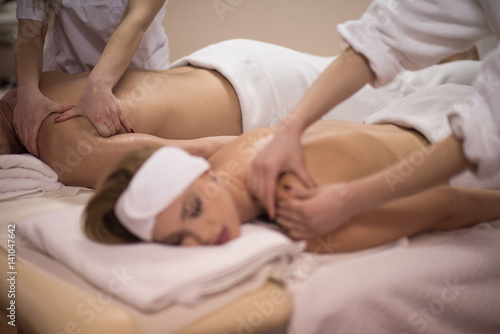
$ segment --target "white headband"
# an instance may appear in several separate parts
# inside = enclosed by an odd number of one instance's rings
[[[115,205],[114,212],[122,224],[134,235],[145,241],[152,241],[152,234],[157,215],[168,206],[191,184],[202,174],[209,169],[210,165],[205,159],[193,156],[181,149],[173,147],[164,147],[155,152],[139,169],[132,178],[128,186],[119,197]]]

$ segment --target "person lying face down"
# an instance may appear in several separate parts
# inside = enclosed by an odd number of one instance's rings
[[[213,154],[208,160],[193,156],[178,148],[167,148],[143,150],[131,154],[116,164],[99,184],[85,211],[85,232],[89,238],[103,243],[154,242],[184,246],[219,245],[239,237],[241,224],[266,213],[249,195],[244,182],[248,168],[256,154],[274,135],[275,128],[262,128],[243,134]],[[417,195],[399,200],[353,217],[348,225],[320,238],[307,241],[307,250],[315,252],[350,251],[373,246],[425,231],[452,229],[500,217],[500,208],[492,204],[500,200],[500,191],[457,188],[443,185]],[[302,137],[303,151],[308,169],[319,187],[335,182],[352,180],[387,166],[417,150],[425,150],[428,143],[418,132],[393,125],[373,125],[336,121],[319,121],[309,128]],[[306,191],[296,177],[286,173],[280,178],[277,191],[279,226],[293,239],[297,239],[287,232],[287,207],[294,204],[293,198]],[[332,195],[332,201],[350,195],[341,193],[341,189]]]
[[[38,138],[39,158],[57,172],[60,181],[67,185],[94,187],[98,179],[111,164],[129,152],[148,146],[159,147],[167,145],[177,145],[196,155],[208,156],[217,148],[226,143],[228,138],[217,138],[213,136],[234,136],[242,133],[241,112],[237,96],[228,81],[216,71],[187,66],[161,71],[154,71],[138,69],[128,69],[113,91],[126,117],[132,125],[135,133],[127,133],[123,127],[118,135],[102,138],[92,124],[82,117],[76,117],[60,124],[53,121],[61,113],[52,113],[43,121]],[[60,72],[45,72],[42,76],[40,87],[43,94],[53,101],[65,105],[76,104],[81,95],[88,77],[88,73],[71,75]],[[28,153],[21,144],[12,125],[12,113],[17,103],[16,89],[12,89],[0,101],[0,154],[11,154]],[[196,139],[203,137],[212,137],[207,139]]]

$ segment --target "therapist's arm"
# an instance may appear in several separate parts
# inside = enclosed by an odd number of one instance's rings
[[[43,65],[43,52],[45,37],[47,30],[47,24],[39,21],[22,19],[18,20],[18,34],[16,44],[16,62],[15,66],[16,74],[16,78],[18,89],[18,95],[26,93],[32,93],[39,90],[39,83]],[[28,96],[30,94],[24,94]]]
[[[345,100],[361,89],[365,84],[374,82],[375,77],[365,57],[361,54],[356,52],[353,49],[349,48],[332,62],[318,78],[292,111],[283,122],[283,130],[301,134],[309,125],[318,120],[329,111],[337,105]]]
[[[124,116],[116,99],[112,93],[113,88],[119,80],[129,65],[136,51],[142,40],[144,34],[165,2],[165,0],[129,0],[120,24],[111,36],[99,60],[89,76],[86,88],[80,100],[74,109],[60,116],[57,121],[63,121],[78,115],[84,115],[95,126],[101,135],[108,136],[118,133],[122,124],[128,132],[132,132],[132,128]]]
[[[450,135],[442,141],[432,145],[422,150],[421,155],[425,157],[422,163],[419,160],[417,165],[411,155],[407,158],[381,171],[361,179],[355,180],[347,184],[348,203],[347,206],[352,214],[370,209],[387,202],[400,198],[412,195],[447,181],[453,176],[466,169],[475,167],[466,158],[463,152],[462,146],[462,142],[452,135]]]
[[[25,19],[20,19],[18,22],[18,34],[16,42],[15,68],[16,76],[18,101],[13,113],[13,122],[16,132],[22,143],[31,154],[38,156],[37,138],[39,129],[42,122],[45,117],[52,112],[63,112],[69,109],[52,101],[46,97],[40,92],[39,83],[43,66],[43,53],[45,37],[47,32],[47,24],[40,21]]]
[[[412,195],[443,183],[453,176],[471,165],[466,159],[462,151],[461,141],[450,135],[443,141],[418,151],[419,159],[411,155],[407,158],[374,174],[343,184],[336,183],[324,185],[316,189],[294,190],[289,193],[295,200],[280,203],[278,211],[280,216],[280,223],[288,229],[290,234],[298,238],[309,239],[327,234],[341,228],[344,224],[348,224],[351,217],[379,206],[390,201]]]
[[[313,84],[290,114],[286,117],[278,129],[274,138],[265,149],[260,152],[254,160],[247,176],[247,185],[249,189],[266,209],[271,218],[275,218],[275,193],[278,176],[282,173],[291,172],[295,174],[309,187],[315,184],[306,169],[300,142],[300,136],[304,130],[334,107],[355,93],[366,84],[372,82],[375,77],[365,57],[349,48],[331,63]]]

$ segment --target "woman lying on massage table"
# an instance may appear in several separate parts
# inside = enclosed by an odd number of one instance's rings
[[[216,71],[187,66],[161,71],[128,69],[115,88],[114,93],[121,105],[122,110],[136,133],[127,133],[123,127],[119,136],[101,137],[93,126],[83,118],[79,117],[60,123],[55,123],[54,119],[61,113],[52,113],[43,121],[38,137],[39,157],[58,173],[60,181],[67,185],[94,187],[98,178],[102,176],[103,171],[119,158],[133,150],[148,146],[160,147],[167,145],[175,145],[183,148],[193,154],[207,157],[214,151],[234,136],[242,133],[241,114],[238,99],[229,82]],[[88,73],[71,75],[60,72],[44,72],[40,85],[42,93],[52,100],[64,105],[76,104],[85,86]],[[5,94],[0,103],[0,154],[28,153],[20,142],[12,125],[12,113],[17,101],[15,89]],[[193,139],[212,136],[231,136],[230,138],[218,137]]]
[[[262,128],[245,133],[212,155],[208,160],[192,156],[177,148],[167,148],[144,150],[131,154],[118,163],[100,183],[86,209],[85,232],[91,239],[105,243],[119,243],[149,241],[186,246],[221,244],[239,236],[241,224],[263,214],[265,210],[248,194],[244,180],[255,154],[273,137],[274,128]],[[459,188],[443,185],[417,195],[398,200],[351,218],[351,223],[321,239],[307,240],[307,250],[315,252],[332,252],[330,248],[323,245],[335,243],[335,251],[349,251],[374,246],[424,231],[449,230],[500,217],[500,191]],[[416,152],[425,153],[429,144],[420,133],[389,124],[373,125],[337,121],[318,121],[302,135],[302,144],[308,169],[318,185],[352,180],[374,172]],[[290,189],[304,187],[293,174],[285,174],[280,179],[276,196],[279,205],[289,198]]]

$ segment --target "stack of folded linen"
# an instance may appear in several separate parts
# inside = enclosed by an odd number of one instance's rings
[[[58,177],[55,171],[38,159],[31,155],[27,154],[19,155],[0,155],[0,200],[15,198],[23,196],[40,196],[48,192],[59,190],[64,185],[58,181]]]
[[[145,243],[114,245],[106,245],[94,242],[86,237],[80,224],[83,207],[70,209],[33,217],[17,224],[17,234],[22,244],[45,254],[62,263],[104,292],[122,300],[144,312],[153,312],[177,303],[188,305],[193,305],[211,295],[225,291],[242,282],[251,280],[255,283],[247,288],[256,290],[271,278],[280,278],[284,273],[288,264],[302,251],[304,244],[294,242],[278,232],[262,226],[251,224],[243,224],[241,232],[241,236],[223,245],[215,246],[186,247],[172,246],[155,243]]]

